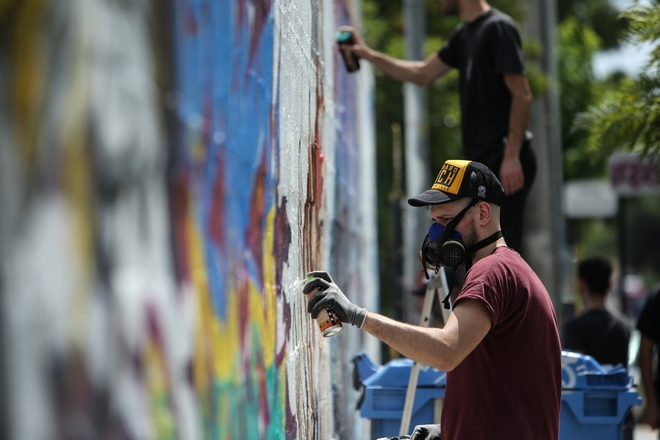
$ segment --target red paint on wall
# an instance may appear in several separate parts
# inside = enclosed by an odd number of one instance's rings
[[[177,272],[177,280],[180,282],[189,282],[191,279],[190,259],[189,255],[190,243],[186,226],[189,221],[189,175],[187,171],[181,171],[174,177],[170,187],[171,205],[171,210],[170,214],[172,219],[174,257],[176,260],[175,269]]]
[[[253,23],[245,23],[245,20],[248,16],[247,11],[248,5],[247,7],[248,0],[242,0],[238,2],[237,15],[238,15],[237,20],[240,25],[235,28],[238,30],[242,27],[252,25],[249,29],[250,31],[249,54],[248,65],[251,65],[258,48],[264,26],[271,9],[271,0],[250,0],[249,2],[253,9],[252,13],[253,19]]]
[[[196,34],[198,30],[197,20],[190,4],[187,1],[184,5],[184,21],[185,29],[188,34]]]
[[[237,274],[236,283],[237,283],[236,287],[239,328],[239,339],[241,346],[240,352],[244,355],[251,352],[250,351],[249,326],[253,323],[249,318],[249,277],[244,267],[238,267],[235,269]],[[248,364],[246,365],[242,365],[243,371],[249,371],[249,360],[247,360]],[[246,363],[246,358],[242,360]]]
[[[286,211],[287,199],[284,197],[276,209],[273,251],[276,264],[276,287],[278,296],[283,298],[282,273],[283,264],[288,263],[288,256],[291,239],[291,230]],[[277,325],[284,325],[283,334],[289,334],[291,326],[291,313],[289,305],[285,303],[283,309],[281,318],[283,322]],[[286,344],[282,344],[278,349],[275,362],[278,367],[283,363],[286,352]]]
[[[215,181],[213,182],[212,197],[210,204],[209,217],[209,234],[212,241],[221,249],[225,249],[226,239],[225,235],[226,227],[226,221],[224,213],[225,197],[226,195],[224,177],[225,173],[225,158],[224,149],[218,149],[217,153],[217,161],[215,177]]]
[[[324,155],[321,150],[321,144],[320,137],[322,121],[324,98],[322,92],[323,89],[321,84],[318,84],[321,79],[317,77],[316,100],[317,105],[316,112],[314,140],[314,144],[312,150],[314,154],[315,179],[314,186],[314,197],[316,200],[316,207],[317,211],[321,209],[322,205],[323,183],[323,169]]]
[[[266,165],[267,161],[266,150],[264,147],[260,164],[255,174],[255,179],[252,196],[250,204],[249,221],[249,225],[245,239],[254,259],[256,268],[258,272],[258,279],[260,284],[263,285],[263,270],[262,266],[263,260],[263,244],[266,212],[265,203],[266,198],[265,189],[265,183],[267,175]]]

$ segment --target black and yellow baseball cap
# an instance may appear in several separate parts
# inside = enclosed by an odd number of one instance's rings
[[[502,205],[505,195],[504,190],[499,180],[489,168],[479,162],[463,160],[447,160],[440,171],[431,189],[424,192],[415,197],[408,199],[409,205],[417,207],[442,204],[465,197],[484,201],[498,205]]]

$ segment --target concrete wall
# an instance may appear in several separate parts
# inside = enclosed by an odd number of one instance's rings
[[[377,277],[372,89],[372,74],[364,68],[357,74],[347,75],[332,43],[337,26],[350,22],[359,5],[343,1],[145,0],[11,0],[0,5],[0,292],[2,301],[3,433],[9,438],[353,439],[365,432],[355,406],[358,395],[351,387],[351,357],[363,348],[377,358],[378,344],[351,327],[326,340],[306,313],[300,283],[309,269],[327,269],[352,299],[372,309],[377,309]]]

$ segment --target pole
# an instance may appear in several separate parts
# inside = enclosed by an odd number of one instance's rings
[[[404,261],[405,263],[402,217],[405,208],[404,206],[402,182],[403,178],[403,165],[401,131],[401,125],[397,123],[393,123],[391,127],[392,133],[392,140],[393,180],[392,189],[389,195],[389,200],[392,211],[392,217],[394,233],[394,266],[395,273],[394,277],[395,287],[394,297],[395,311],[395,319],[401,321],[405,320],[404,312],[405,280]]]
[[[617,243],[619,250],[619,266],[620,268],[618,292],[619,298],[621,305],[621,311],[624,315],[628,315],[629,310],[628,306],[628,302],[625,290],[625,278],[627,271],[628,261],[626,251],[626,237],[627,223],[626,225],[627,209],[628,204],[625,197],[619,196],[617,219],[618,228],[617,235]]]
[[[409,83],[404,83],[404,110],[405,120],[404,125],[406,188],[406,195],[411,198],[431,186],[428,178],[427,103],[427,94],[425,88]],[[418,250],[424,234],[425,227],[428,222],[427,212],[419,209],[406,209],[404,215],[404,255],[405,261],[404,274],[404,300],[403,305],[405,322],[414,322],[414,305],[412,296],[405,293],[413,291],[416,276],[419,272]],[[406,39],[406,59],[411,60],[423,60],[423,47],[426,31],[425,19],[426,17],[424,0],[404,0],[405,35]]]
[[[555,50],[556,0],[533,0],[526,4],[528,11],[526,21],[522,27],[522,34],[540,40],[545,49],[539,66],[549,78],[548,91],[543,95],[535,96],[530,113],[529,128],[534,134],[533,144],[537,158],[537,175],[526,203],[523,241],[523,255],[546,287],[550,295],[557,314],[561,313],[561,299],[570,295],[570,272],[571,262],[566,242],[566,233],[562,199],[562,165],[557,71]]]

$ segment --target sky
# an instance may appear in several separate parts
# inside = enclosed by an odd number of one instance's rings
[[[603,51],[597,54],[594,58],[593,64],[595,73],[597,77],[602,78],[613,72],[620,71],[625,73],[629,76],[637,76],[641,71],[645,62],[648,60],[648,55],[652,46],[649,44],[641,46],[633,46],[627,43],[621,45],[617,50]],[[611,0],[614,5],[621,11],[637,3],[643,6],[651,6],[650,0]]]
[[[641,71],[645,62],[648,60],[648,55],[652,45],[636,46],[632,46],[629,44],[624,44],[618,50],[604,51],[596,54],[593,61],[594,72],[598,78],[602,78],[613,72],[622,71],[629,76],[636,77]]]

